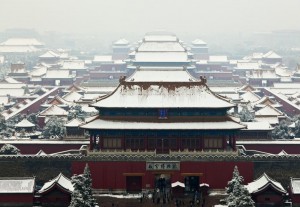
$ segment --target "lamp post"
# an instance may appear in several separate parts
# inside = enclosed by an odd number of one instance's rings
[[[164,145],[164,139],[162,137],[161,141],[162,139],[162,154],[164,151],[163,152]]]

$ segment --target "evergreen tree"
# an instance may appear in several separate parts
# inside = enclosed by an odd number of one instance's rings
[[[74,187],[74,190],[72,194],[71,202],[69,206],[70,207],[95,207],[97,203],[92,194],[92,181],[90,171],[88,165],[86,165],[84,171],[84,173],[80,175],[75,175],[72,177],[72,181],[71,181]]]
[[[0,150],[0,155],[15,155],[20,154],[20,150],[16,147],[14,145],[8,144],[4,144]]]
[[[300,135],[300,116],[298,115],[297,115],[293,117],[292,122],[296,123],[295,124],[295,127],[293,131],[295,135],[295,137],[299,137]]]
[[[235,185],[236,183],[240,183],[239,184],[243,182],[244,181],[243,177],[239,175],[238,167],[236,165],[234,168],[232,179],[228,182],[226,190],[226,192],[228,195],[232,193]]]
[[[243,177],[239,175],[239,172],[237,166],[235,166],[233,173],[233,175],[232,180],[228,182],[228,187],[226,188],[226,192],[228,195],[226,199],[225,197],[226,204],[227,202],[228,207],[254,207],[254,202],[251,198],[251,196],[248,191],[244,186],[242,183],[244,181]]]
[[[285,139],[289,138],[289,130],[288,125],[286,121],[282,121],[279,123],[280,124],[276,126],[272,132],[272,138],[275,139]]]
[[[82,106],[80,105],[76,105],[74,106],[69,110],[68,119],[69,120],[73,120],[71,119],[77,118],[83,120],[87,117],[87,113],[86,112],[82,110]]]
[[[255,118],[254,114],[253,116],[253,113],[250,112],[247,106],[243,106],[243,107],[240,113],[239,114],[240,120],[243,122],[253,122]]]
[[[44,128],[43,135],[46,138],[54,137],[61,138],[64,136],[65,132],[64,120],[55,116],[51,117],[50,118],[47,122]]]

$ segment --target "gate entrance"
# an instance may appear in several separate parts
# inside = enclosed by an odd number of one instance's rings
[[[142,176],[126,176],[126,191],[129,193],[138,193],[142,191]]]
[[[200,181],[199,176],[186,176],[184,179],[185,188],[185,192],[188,193],[193,193],[197,191],[199,192],[199,185]]]

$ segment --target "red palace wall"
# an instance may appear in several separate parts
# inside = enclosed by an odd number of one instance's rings
[[[277,194],[263,193],[261,194],[260,194],[256,196],[254,196],[254,200],[255,202],[260,204],[261,205],[266,204],[264,205],[271,204],[278,204],[278,205],[282,204],[283,199],[282,195]]]
[[[176,171],[162,171],[164,170],[156,171],[146,171],[146,162],[124,161],[125,162],[101,161],[96,161],[92,162],[88,162],[90,168],[93,181],[93,188],[98,189],[115,189],[126,190],[126,176],[142,176],[142,188],[146,190],[146,184],[148,188],[153,189],[155,174],[171,174],[171,182],[179,181],[183,182],[185,176],[200,176],[200,183],[208,183],[212,189],[224,189],[228,182],[232,177],[232,173],[235,165],[237,165],[241,174],[244,178],[246,183],[253,181],[254,166],[253,162],[180,162],[180,170]],[[72,163],[72,174],[80,174],[83,172],[86,162],[76,161]]]
[[[23,202],[24,206],[32,206],[33,202],[33,197],[34,199],[33,193],[21,194],[23,193],[15,193],[9,194],[1,193],[0,196],[0,206],[3,206],[4,203],[9,204],[18,203],[18,205],[22,204]]]
[[[283,150],[289,154],[299,154],[300,150],[300,143],[298,144],[283,144],[285,143],[279,144],[258,144],[252,143],[254,144],[241,144],[248,150],[254,150],[261,151],[274,154],[277,154]]]

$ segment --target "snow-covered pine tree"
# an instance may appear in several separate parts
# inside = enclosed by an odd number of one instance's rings
[[[239,114],[238,114],[240,118],[241,121],[244,122],[253,122],[254,118],[255,119],[254,115],[250,112],[247,106],[243,106],[243,107]]]
[[[94,207],[97,204],[96,201],[93,196],[92,191],[92,180],[90,170],[88,164],[86,164],[84,171],[84,175],[83,173],[84,179],[84,185],[86,190],[84,198]]]
[[[8,144],[4,144],[0,150],[0,155],[15,155],[20,154],[20,150],[16,147],[14,145]]]
[[[234,168],[232,179],[228,182],[226,190],[227,195],[228,194],[232,193],[235,185],[237,183],[241,184],[244,180],[242,176],[240,176],[238,169],[238,168],[236,165]]]
[[[51,116],[53,117],[50,117],[46,124],[44,128],[43,134],[45,138],[56,137],[60,138],[64,136],[65,132],[64,120],[55,116]]]
[[[85,203],[85,202],[83,198],[84,191],[83,184],[83,175],[75,175],[70,179],[72,179],[71,181],[74,187],[74,189],[71,196],[71,201],[69,207],[84,207],[88,205],[84,205]]]
[[[255,206],[255,202],[253,201],[249,192],[246,188],[245,186],[241,185],[241,193],[239,199],[238,199],[236,204],[238,204],[235,206],[240,207],[253,207]]]
[[[288,125],[286,121],[282,121],[279,123],[280,124],[276,126],[272,132],[272,138],[275,139],[285,139],[289,138],[289,130]]]
[[[97,203],[92,194],[92,181],[90,171],[88,165],[86,165],[84,171],[84,173],[80,175],[75,175],[73,176],[71,181],[74,187],[74,190],[71,197],[71,202],[69,206],[70,207],[95,207]]]
[[[225,200],[228,206],[229,207],[254,207],[254,201],[252,200],[250,195],[248,191],[244,186],[242,183],[244,180],[242,176],[240,176],[237,166],[235,166],[234,169],[233,173],[232,180],[228,182],[228,185],[226,189],[226,193],[229,195],[223,200]]]
[[[71,119],[77,118],[83,120],[89,115],[84,111],[82,110],[82,106],[80,105],[76,105],[74,106],[69,110],[68,119],[69,120],[73,120]]]

